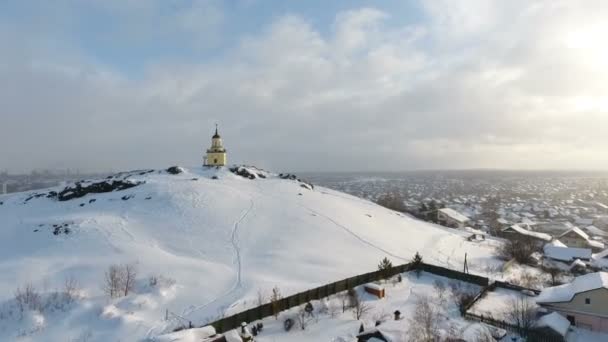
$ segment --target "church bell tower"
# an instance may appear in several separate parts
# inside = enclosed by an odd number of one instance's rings
[[[211,146],[207,151],[206,156],[204,159],[204,166],[225,166],[227,162],[226,152],[227,152],[223,145],[221,137],[218,132],[218,128],[216,123],[216,128],[215,133],[212,138],[212,142]]]

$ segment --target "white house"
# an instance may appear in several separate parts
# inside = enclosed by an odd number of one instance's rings
[[[558,239],[562,242],[569,247],[582,248],[591,248],[594,252],[603,250],[605,245],[601,242],[590,239],[589,235],[577,227],[573,227],[559,236]]]
[[[563,285],[545,288],[536,299],[537,304],[551,311],[558,312],[567,318],[572,325],[582,328],[604,332],[608,332],[608,273],[604,272],[596,272],[577,277],[571,283]]]
[[[528,238],[532,238],[536,240],[545,242],[549,242],[553,239],[549,234],[538,232],[532,231],[524,228],[519,225],[515,224],[502,230],[503,235],[508,236]]]

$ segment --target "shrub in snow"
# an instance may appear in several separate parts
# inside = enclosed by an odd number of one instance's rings
[[[167,288],[172,286],[177,282],[173,279],[162,275],[151,275],[148,280],[148,284],[150,287],[163,288]]]

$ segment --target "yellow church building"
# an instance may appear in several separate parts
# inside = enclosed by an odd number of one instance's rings
[[[225,166],[227,162],[226,152],[227,152],[223,145],[221,137],[218,133],[218,129],[216,124],[215,133],[212,138],[212,143],[211,147],[207,151],[206,155],[204,158],[204,166]]]

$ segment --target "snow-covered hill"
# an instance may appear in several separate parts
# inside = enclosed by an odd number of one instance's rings
[[[185,319],[200,324],[222,313],[232,313],[257,305],[258,291],[268,296],[275,285],[285,295],[357,274],[375,270],[380,259],[386,256],[396,264],[409,261],[418,250],[426,262],[460,268],[467,252],[470,270],[484,275],[489,266],[500,264],[492,257],[494,241],[490,240],[482,244],[466,241],[464,233],[426,223],[386,209],[367,201],[324,188],[314,187],[293,177],[276,175],[252,168],[241,168],[237,175],[226,168],[194,169],[148,170],[118,174],[106,180],[88,181],[43,191],[0,196],[0,340],[53,341],[134,341],[150,338],[172,329]],[[104,273],[111,264],[136,264],[137,282],[134,293],[118,299],[110,299],[103,293]],[[38,311],[24,310],[23,315],[14,299],[16,288],[23,290],[30,283],[41,295],[42,308]],[[66,301],[54,294],[63,290],[65,279],[76,279],[80,290],[75,301]],[[162,276],[156,285],[149,285],[149,276]],[[164,320],[168,308],[170,320]]]

